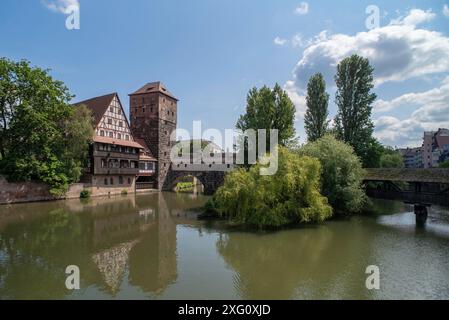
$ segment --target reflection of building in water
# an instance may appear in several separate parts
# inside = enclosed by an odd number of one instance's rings
[[[93,255],[93,260],[96,264],[108,287],[114,295],[117,293],[122,281],[126,266],[129,257],[129,253],[137,241],[133,241],[131,242],[123,243]]]
[[[156,195],[158,204],[156,213],[157,217],[155,224],[147,225],[145,232],[138,242],[130,252],[129,269],[129,280],[130,284],[140,287],[145,292],[150,292],[156,294],[160,294],[172,283],[177,279],[176,231],[176,224],[172,218],[163,195]]]
[[[92,212],[92,243],[94,251],[92,259],[99,271],[108,291],[114,295],[118,292],[128,267],[129,273],[129,282],[145,291],[157,294],[163,291],[168,285],[176,280],[177,276],[176,237],[176,225],[171,216],[163,194],[155,194],[147,197],[149,201],[143,206],[136,206],[136,203],[119,203],[119,208],[113,209],[106,204],[95,208]]]

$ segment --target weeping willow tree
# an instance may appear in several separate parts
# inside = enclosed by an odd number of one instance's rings
[[[299,223],[322,222],[332,216],[332,209],[328,204],[327,198],[321,195],[319,191],[321,170],[321,166],[318,160],[308,157],[301,157],[288,151],[285,147],[279,147],[279,165],[277,173],[271,176],[260,176],[260,163],[247,170],[241,169],[228,174],[222,187],[218,189],[208,206],[215,209],[221,216],[239,224],[261,227],[278,227],[286,225]]]

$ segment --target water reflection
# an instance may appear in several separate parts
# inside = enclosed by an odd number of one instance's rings
[[[426,229],[417,231],[412,208],[399,202],[374,200],[369,215],[332,221],[323,225],[266,233],[232,231],[218,223],[203,223],[196,220],[198,209],[207,201],[205,197],[190,194],[157,193],[149,195],[96,199],[85,202],[77,200],[0,207],[0,299],[146,298],[169,299],[332,299],[449,298],[449,210],[438,207],[432,208]],[[69,265],[78,265],[81,271],[81,291],[72,292],[65,289],[65,268]],[[369,291],[365,289],[366,267],[373,264],[378,265],[382,273],[381,291]]]
[[[17,299],[62,299],[72,294],[64,288],[66,265],[79,265],[82,276],[82,288],[94,287],[113,298],[119,292],[125,278],[129,277],[129,284],[140,287],[143,292],[157,295],[177,279],[176,238],[176,223],[195,223],[193,211],[189,212],[203,204],[204,199],[187,195],[165,194],[153,194],[142,197],[132,197],[104,199],[94,199],[86,203],[75,200],[60,202],[17,205],[1,208],[0,215],[0,298]]]

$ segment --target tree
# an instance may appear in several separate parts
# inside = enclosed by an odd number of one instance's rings
[[[374,125],[371,119],[372,109],[372,105],[377,97],[376,94],[371,92],[374,86],[373,79],[373,73],[374,69],[370,66],[368,59],[353,54],[352,56],[341,61],[337,67],[337,73],[335,77],[337,88],[336,98],[335,102],[338,107],[337,115],[335,121],[338,138],[351,145],[364,164],[369,161],[369,154],[370,146],[373,142],[372,137]]]
[[[380,167],[383,168],[404,168],[404,163],[403,156],[398,152],[392,149],[393,148],[386,147],[384,152],[383,153],[380,158]]]
[[[250,129],[258,130],[259,129],[267,129],[267,151],[269,144],[269,130],[274,129],[278,129],[278,141],[281,146],[288,146],[295,142],[295,129],[294,125],[296,109],[293,103],[286,92],[277,84],[273,89],[265,86],[260,89],[254,88],[250,91],[247,97],[247,102],[246,113],[239,118],[236,127],[243,131]]]
[[[449,168],[449,160],[446,161],[440,164],[440,168]]]
[[[214,196],[207,206],[209,209],[213,208],[222,216],[236,223],[260,227],[278,227],[291,224],[314,222],[322,222],[332,216],[332,209],[328,204],[327,199],[320,194],[319,188],[321,169],[319,161],[309,157],[301,157],[285,148],[279,147],[279,167],[277,173],[271,176],[260,176],[260,164],[254,165],[248,170],[241,168],[230,173],[226,176],[224,185],[218,189]]]
[[[1,152],[0,171],[8,176],[10,181],[21,181],[38,180],[49,184],[54,195],[62,195],[67,189],[69,184],[78,180],[87,155],[88,146],[93,134],[92,115],[86,107],[74,107],[68,104],[72,96],[62,82],[56,81],[49,75],[49,71],[35,67],[31,67],[28,61],[14,62],[4,58],[0,62],[0,148]]]
[[[322,169],[321,174],[321,193],[328,198],[329,202],[336,212],[347,214],[359,212],[362,208],[365,202],[366,198],[362,185],[364,174],[360,160],[355,154],[352,147],[337,139],[329,135],[327,135],[313,143],[309,143],[299,150],[299,154],[303,156],[307,156],[316,158],[320,161]]]
[[[305,122],[305,129],[308,137],[308,141],[312,142],[324,136],[328,129],[328,122],[327,118],[329,114],[328,107],[329,96],[326,92],[326,83],[321,73],[318,73],[311,77],[308,84],[306,102],[307,100],[307,109],[304,120]]]
[[[364,168],[379,168],[382,155],[384,154],[385,150],[384,146],[374,137],[370,137],[365,144],[361,145],[359,151],[359,157],[361,158],[362,162]]]

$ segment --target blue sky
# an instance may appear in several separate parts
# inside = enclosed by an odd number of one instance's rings
[[[180,100],[178,127],[190,129],[194,120],[202,120],[204,130],[210,128],[224,129],[233,128],[238,117],[244,110],[247,92],[252,86],[273,85],[277,82],[284,86],[297,106],[298,112],[296,126],[299,134],[303,139],[304,88],[309,76],[320,71],[326,76],[331,97],[331,116],[335,115],[333,77],[336,63],[347,55],[357,53],[368,57],[376,69],[376,92],[380,98],[375,105],[373,117],[377,126],[376,135],[382,142],[393,146],[418,145],[423,131],[449,126],[449,8],[446,1],[363,1],[223,0],[160,1],[144,0],[2,0],[0,6],[0,55],[12,59],[28,59],[34,65],[52,69],[52,75],[67,84],[77,101],[116,91],[128,110],[128,94],[148,82],[161,80]],[[81,30],[68,30],[65,26],[67,15],[63,9],[69,4],[80,5]],[[380,25],[371,31],[366,28],[365,21],[368,16],[364,11],[368,5],[376,5],[380,11]]]

